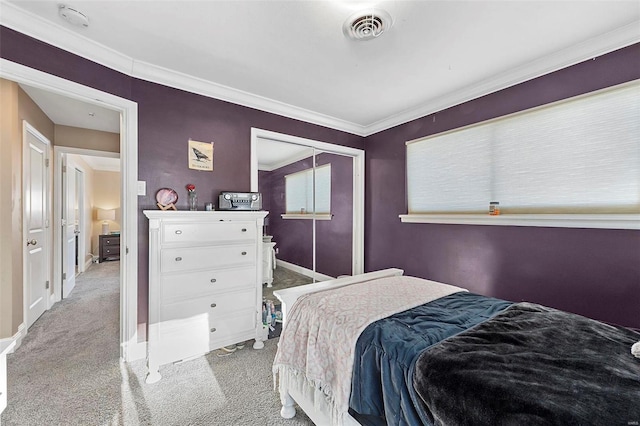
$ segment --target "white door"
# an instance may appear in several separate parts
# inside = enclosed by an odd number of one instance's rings
[[[75,169],[76,179],[76,206],[75,210],[76,216],[76,233],[77,237],[76,256],[76,275],[85,271],[86,247],[85,242],[86,234],[85,212],[84,193],[85,189],[84,180],[84,172],[79,169]]]
[[[76,236],[78,232],[76,217],[76,170],[73,164],[65,154],[63,162],[63,197],[64,201],[63,206],[63,228],[62,273],[62,298],[67,298],[75,286],[76,243]]]
[[[28,328],[43,314],[47,307],[48,288],[49,284],[47,280],[49,255],[47,234],[48,222],[48,187],[47,182],[48,152],[49,142],[46,138],[25,122],[24,123],[24,197],[23,209],[25,245],[26,245],[24,260],[25,315]]]

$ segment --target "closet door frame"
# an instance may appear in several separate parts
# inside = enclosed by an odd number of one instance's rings
[[[324,152],[349,156],[353,158],[353,214],[352,245],[352,274],[355,275],[364,273],[364,188],[365,166],[365,154],[364,150],[293,136],[257,128],[251,128],[251,192],[258,192],[258,169],[257,144],[259,139],[267,139],[280,142],[289,143],[305,146]]]

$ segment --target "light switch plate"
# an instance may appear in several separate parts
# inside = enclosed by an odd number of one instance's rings
[[[140,196],[145,196],[146,194],[146,181],[138,181],[137,184],[137,195]]]

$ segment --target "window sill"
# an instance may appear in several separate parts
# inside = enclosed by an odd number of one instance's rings
[[[447,224],[482,225],[515,226],[548,227],[581,228],[624,229],[640,229],[640,214],[514,214],[510,215],[506,214],[496,216],[475,214],[407,214],[399,216],[402,223],[424,223]]]
[[[308,219],[325,220],[331,220],[332,216],[331,214],[312,214],[308,213],[302,214],[299,213],[295,214],[287,213],[289,214],[283,214],[281,215],[282,219],[305,219],[310,220]]]

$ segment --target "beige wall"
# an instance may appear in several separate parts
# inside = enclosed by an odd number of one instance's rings
[[[121,217],[120,195],[121,193],[121,174],[117,172],[101,171],[94,171],[94,182],[92,187],[93,197],[93,216],[94,220],[93,249],[93,253],[98,254],[98,236],[101,232],[102,226],[102,221],[97,220],[97,208],[108,209],[116,209],[116,217],[115,221],[109,221],[109,231],[120,231],[122,222]]]
[[[60,125],[55,125],[55,145],[69,147],[120,153],[120,137],[119,133],[113,133],[79,128]]]
[[[0,140],[0,208],[0,223],[12,225],[0,227],[0,338],[8,338],[16,334],[23,321],[23,272],[22,268],[23,254],[22,217],[22,120],[26,120],[52,142],[54,134],[54,124],[15,82],[0,79],[0,121],[1,125]],[[50,182],[52,182],[52,167],[49,167]],[[51,158],[50,151],[47,158]]]
[[[22,260],[14,251],[16,244],[16,238],[20,237],[22,224],[20,211],[21,207],[20,197],[21,185],[20,169],[13,166],[20,163],[21,136],[18,115],[18,87],[16,83],[0,79],[0,153],[0,212],[0,222],[6,226],[0,226],[0,338],[6,338],[12,336],[18,330],[13,325],[13,305],[21,306],[22,302],[21,286],[22,276]],[[14,301],[14,295],[17,291],[20,297]]]

